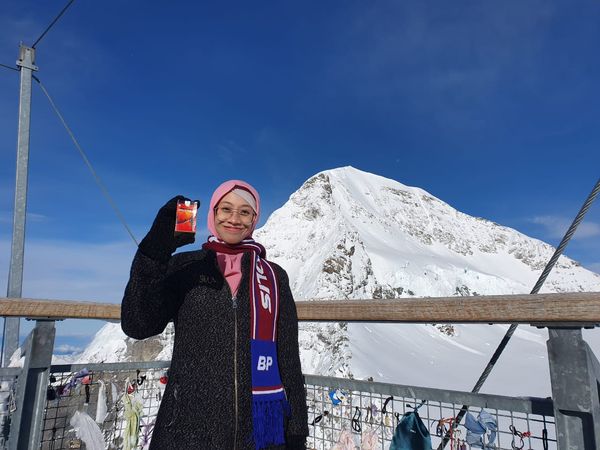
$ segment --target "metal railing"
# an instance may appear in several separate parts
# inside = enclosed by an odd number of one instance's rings
[[[345,429],[350,433],[358,449],[369,435],[376,443],[376,448],[385,449],[389,447],[398,420],[405,413],[420,404],[419,413],[431,433],[434,448],[442,441],[441,432],[449,428],[448,419],[455,417],[463,404],[467,404],[475,417],[483,408],[495,418],[499,429],[492,445],[498,449],[510,449],[522,446],[529,449],[557,448],[552,399],[520,398],[435,389],[310,375],[305,375],[310,427],[308,447],[321,450],[331,448]],[[169,364],[168,360],[156,362],[62,365],[53,365],[50,369],[50,376],[41,428],[40,449],[49,450],[80,448],[84,445],[70,422],[76,412],[84,412],[97,422],[107,448],[122,448],[125,431],[130,426],[125,413],[124,396],[128,395],[140,405],[138,448],[146,448],[165,386],[164,380]],[[454,433],[448,448],[458,449],[466,439],[466,429],[459,427]],[[523,435],[519,437],[511,431],[511,426]],[[104,405],[98,418],[99,403]]]
[[[482,441],[496,449],[524,448],[530,449],[557,449],[552,399],[521,398],[484,394],[475,394],[457,391],[316,376],[306,376],[307,400],[309,411],[310,434],[308,442],[310,448],[329,449],[337,441],[344,430],[350,432],[357,448],[367,447],[363,441],[372,437],[370,444],[375,443],[375,448],[384,450],[389,448],[397,424],[404,414],[417,408],[420,416],[430,432],[433,448],[437,448],[463,405],[468,405],[470,413],[477,416],[482,409],[491,414],[496,421],[497,429],[493,442],[488,442],[489,434],[482,436]],[[460,425],[453,433],[447,449],[460,449],[463,442],[469,448],[476,448],[467,444],[467,429]],[[335,405],[333,400],[340,397],[344,400]],[[515,435],[510,427],[522,435]]]
[[[139,445],[135,448],[146,448],[150,438],[154,422],[166,383],[165,378],[170,361],[151,362],[65,365],[53,365],[50,369],[50,381],[42,427],[40,449],[51,450],[80,448],[83,444],[70,423],[76,412],[86,412],[97,424],[107,448],[123,448],[123,441],[129,424],[125,412],[124,396],[128,395],[133,402],[139,403],[140,408],[139,433]]]
[[[476,415],[484,408],[496,420],[498,431],[495,441],[496,448],[529,448],[596,449],[600,443],[600,364],[582,337],[582,327],[598,324],[600,316],[600,293],[591,293],[583,296],[579,294],[557,294],[549,296],[520,296],[516,303],[525,313],[523,321],[549,327],[548,353],[553,399],[518,398],[314,376],[306,375],[307,401],[311,434],[307,444],[313,449],[329,448],[347,429],[359,449],[362,439],[368,431],[380,449],[388,448],[397,421],[405,411],[424,402],[419,411],[427,427],[431,430],[434,448],[441,440],[434,432],[456,416],[462,405],[469,406],[470,413]],[[0,448],[19,449],[85,448],[74,434],[71,421],[76,411],[86,411],[94,416],[101,385],[110,392],[105,396],[110,404],[106,416],[101,422],[102,437],[110,448],[119,448],[127,428],[124,424],[122,401],[130,398],[123,395],[129,383],[141,399],[143,419],[137,430],[148,435],[161,398],[160,378],[169,362],[87,365],[89,378],[75,376],[84,366],[51,366],[55,329],[53,320],[40,320],[36,313],[37,323],[23,345],[23,368],[0,368]],[[399,311],[407,311],[408,302],[378,301],[323,303],[299,301],[298,310],[301,321],[315,318],[332,322],[336,316],[345,321],[407,322],[399,317]],[[488,323],[506,323],[513,312],[508,298],[500,299],[502,306],[489,315],[489,302],[485,299],[455,299],[465,304],[469,312],[462,323],[479,323],[483,316]],[[77,312],[78,316],[98,318],[108,311],[108,320],[115,320],[113,305],[87,305],[85,313]],[[459,427],[446,448],[459,449],[466,431]],[[411,299],[409,309],[421,311],[436,299]],[[431,311],[411,319],[418,322],[447,323],[447,318],[438,321]],[[564,302],[572,295],[576,306],[572,311],[559,304],[557,295],[562,295]],[[17,316],[7,303],[0,302],[3,314]],[[29,306],[13,302],[20,311]],[[540,305],[549,308],[543,311],[536,310]],[[454,299],[441,299],[446,304]],[[387,308],[383,316],[380,308]]]

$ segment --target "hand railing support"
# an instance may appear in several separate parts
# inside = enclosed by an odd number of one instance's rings
[[[18,379],[16,409],[13,414],[9,438],[9,450],[39,449],[48,382],[55,336],[55,322],[38,320],[35,327],[28,336],[24,345],[25,360],[21,375]]]
[[[547,343],[550,372],[558,446],[559,450],[590,450],[600,448],[600,364],[586,342],[582,339],[582,328],[549,328],[549,339]]]

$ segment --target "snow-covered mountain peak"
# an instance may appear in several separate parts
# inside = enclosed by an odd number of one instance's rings
[[[270,257],[289,270],[294,292],[302,298],[354,298],[461,295],[474,292],[482,294],[527,292],[554,250],[549,245],[492,222],[464,214],[420,188],[412,187],[349,166],[321,172],[308,179],[279,210],[275,211],[262,228],[255,233],[256,239],[266,244]],[[584,290],[588,283],[599,285],[600,277],[579,267],[575,261],[562,257],[546,290]],[[575,278],[569,274],[574,270],[579,274]]]

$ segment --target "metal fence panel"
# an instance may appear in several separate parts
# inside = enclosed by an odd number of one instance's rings
[[[309,412],[310,434],[307,447],[314,449],[330,449],[347,429],[357,449],[362,448],[362,441],[369,438],[375,440],[377,449],[388,449],[398,420],[405,413],[426,400],[418,411],[432,435],[433,448],[437,447],[442,438],[435,431],[450,428],[450,419],[455,417],[463,404],[470,405],[470,412],[476,416],[482,408],[491,413],[498,423],[498,433],[494,443],[498,449],[544,449],[543,430],[547,432],[548,449],[557,449],[551,399],[519,398],[453,391],[306,375],[307,404]],[[163,380],[170,362],[151,362],[58,366],[51,366],[52,376],[47,398],[41,447],[47,450],[85,448],[70,422],[76,411],[83,412],[95,420],[101,384],[106,388],[107,415],[98,424],[108,449],[122,449],[128,423],[125,413],[125,397],[138,399],[141,409],[141,419],[137,427],[138,449],[148,448],[145,443],[150,435],[164,388]],[[459,425],[446,449],[459,450],[466,436],[465,428]],[[511,430],[510,425],[522,436],[515,435]]]
[[[152,363],[126,363],[59,366],[52,366],[51,371],[52,375],[49,386],[40,448],[49,450],[85,448],[85,443],[80,438],[71,422],[76,412],[84,413],[96,422],[108,449],[122,449],[124,440],[129,423],[126,416],[126,399],[138,403],[141,411],[139,423],[135,424],[137,432],[138,445],[131,448],[147,448],[144,442],[149,440],[166,381],[165,377],[169,362],[156,362]],[[97,416],[99,402],[106,402],[106,414],[103,418]],[[105,394],[99,395],[103,385]]]
[[[447,430],[451,428],[453,421],[464,404],[469,406],[469,412],[476,417],[483,408],[496,419],[498,429],[494,442],[483,441],[495,449],[557,449],[556,434],[551,399],[517,398],[416,387],[314,376],[306,376],[310,434],[307,445],[312,449],[330,449],[335,445],[344,431],[349,433],[356,449],[365,448],[370,437],[376,444],[375,449],[389,449],[398,422],[404,414],[418,407],[418,413],[430,433],[434,450],[438,447]],[[446,448],[451,450],[477,448],[466,444],[466,428],[460,424],[451,435],[451,439]],[[485,440],[491,435],[487,432]]]
[[[17,394],[18,380],[21,373],[21,368],[1,368],[0,371],[0,448],[3,449],[7,448],[11,422],[12,413],[16,410],[17,400]]]

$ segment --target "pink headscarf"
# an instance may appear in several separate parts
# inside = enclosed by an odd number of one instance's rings
[[[214,192],[210,201],[207,221],[207,225],[210,233],[220,239],[216,231],[215,224],[214,210],[222,198],[231,191],[236,188],[241,188],[250,192],[256,201],[256,214],[253,222],[251,226],[250,233],[247,237],[250,237],[255,228],[259,218],[260,212],[260,198],[258,193],[253,186],[246,182],[241,180],[230,180],[221,184]]]
[[[214,212],[215,208],[223,197],[234,189],[240,188],[250,192],[256,201],[256,215],[250,229],[250,234],[245,238],[249,238],[254,230],[258,221],[260,210],[260,198],[258,192],[248,183],[241,180],[230,180],[221,184],[214,192],[210,202],[207,221],[208,228],[212,235],[221,239],[216,230],[215,223],[215,216]],[[236,254],[230,254],[217,252],[217,261],[221,271],[230,287],[232,293],[235,295],[241,281],[242,276],[241,265],[242,253]]]

